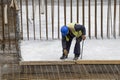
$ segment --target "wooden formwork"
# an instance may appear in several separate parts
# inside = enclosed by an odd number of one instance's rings
[[[19,65],[18,72],[13,74],[4,74],[2,77],[3,79],[8,80],[119,80],[120,76],[120,60],[80,60],[76,61],[21,61]]]

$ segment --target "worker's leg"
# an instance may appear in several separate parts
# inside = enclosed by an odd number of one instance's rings
[[[68,39],[70,40],[66,42],[66,48],[68,52],[68,54],[71,46],[71,43],[73,38],[70,38],[72,39]]]
[[[75,42],[74,52],[75,56],[74,59],[78,59],[78,58],[80,55],[80,43],[82,39],[81,36],[80,38],[76,38],[76,44]]]
[[[64,53],[64,48],[63,51],[63,55],[59,58],[61,59],[65,59],[69,56],[68,55],[70,49],[71,43],[73,38],[70,38],[72,39],[68,39],[70,40],[66,42],[66,47],[67,53],[68,54]]]

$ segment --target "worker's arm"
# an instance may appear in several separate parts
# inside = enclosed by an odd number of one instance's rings
[[[75,26],[75,30],[78,31],[80,31],[81,29],[82,33],[82,39],[85,40],[86,38],[85,34],[86,36],[86,30],[84,26],[79,24],[76,24]]]
[[[85,40],[86,38],[86,28],[83,26],[81,26],[82,30],[81,28],[82,32],[82,39]]]
[[[86,35],[86,30],[84,26],[79,24],[76,24],[74,27],[76,31],[80,31],[81,30],[82,31],[82,35]]]

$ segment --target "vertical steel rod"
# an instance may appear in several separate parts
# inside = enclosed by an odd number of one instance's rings
[[[116,37],[116,0],[114,0],[114,34],[113,35],[115,39]]]
[[[66,0],[64,0],[64,25],[66,25]]]
[[[72,0],[70,0],[70,23],[72,23]]]
[[[34,41],[36,39],[35,26],[35,10],[33,9],[35,9],[34,5],[35,7],[34,3],[35,5],[34,0],[32,0],[32,6],[33,18],[33,30],[34,34],[33,32],[34,37]]]
[[[79,23],[79,0],[77,0],[77,23]]]
[[[20,24],[21,22],[21,32],[20,30],[21,34],[21,38],[23,39],[23,19],[22,10],[23,12],[22,6],[23,2],[22,4],[22,0],[20,0],[20,10],[21,8],[20,12],[21,18],[20,17],[21,21]]]
[[[82,0],[82,13],[83,11],[82,15],[83,25],[85,25],[85,21],[84,23],[85,17],[85,11],[84,4],[84,0]]]
[[[88,3],[88,29],[89,37],[91,40],[91,0],[89,0]]]
[[[60,30],[59,32],[60,28],[60,1],[58,0],[58,39],[60,39]]]
[[[46,2],[45,6],[46,14],[45,13],[46,23],[46,38],[48,41],[48,18],[47,13],[48,15],[47,6],[47,0],[45,0],[45,4]]]
[[[27,38],[29,41],[29,28],[28,15],[28,0],[26,0],[26,16],[27,28]]]
[[[51,17],[52,21],[52,39],[54,39],[54,0],[51,0],[51,13],[52,19]]]
[[[111,8],[110,4],[111,4],[110,0],[108,0],[108,4],[107,17],[107,38],[110,38],[110,6]]]
[[[39,6],[39,28],[40,40],[41,38],[41,7],[40,3],[41,5],[41,0],[38,0]]]
[[[97,0],[95,0],[95,36],[97,40]]]
[[[103,40],[103,0],[101,0],[101,37]]]
[[[119,1],[119,37],[120,35],[120,0]]]

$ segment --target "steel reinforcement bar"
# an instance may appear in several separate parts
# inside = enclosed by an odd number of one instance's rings
[[[118,0],[18,0],[18,3],[20,7],[20,30],[22,39],[26,39],[28,40],[35,39],[33,40],[42,39],[47,39],[45,40],[52,39],[60,39],[60,27],[64,25],[67,25],[68,23],[75,22],[79,23],[85,26],[88,33],[87,35],[91,40],[94,36],[96,39],[101,38],[106,38],[110,39],[111,38],[115,38],[115,39],[120,36],[120,14],[119,16],[120,8],[120,1]]]
[[[76,61],[21,61],[19,65],[20,65],[19,72],[18,74],[18,72],[14,74],[14,76],[15,77],[11,77],[13,74],[4,74],[2,78],[4,79],[19,80],[100,80],[98,79],[103,80],[119,80],[120,78],[120,60],[80,60]]]

